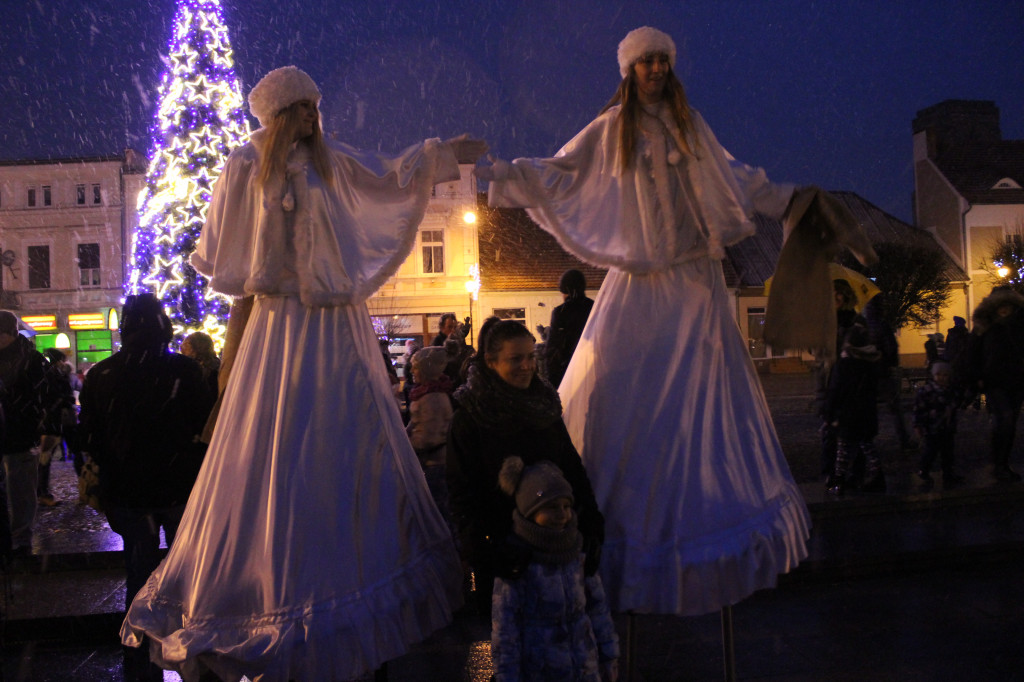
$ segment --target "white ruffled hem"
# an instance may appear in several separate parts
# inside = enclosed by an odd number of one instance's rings
[[[778,575],[794,569],[807,555],[806,542],[809,536],[810,522],[808,513],[797,488],[791,484],[788,491],[771,501],[764,511],[740,525],[693,540],[678,539],[658,545],[642,546],[628,543],[623,539],[607,538],[603,547],[601,574],[615,612],[657,613],[687,616],[707,614],[737,603],[757,590],[775,587]]]
[[[150,639],[151,659],[164,668],[177,671],[188,682],[199,679],[200,674],[210,669],[224,680],[239,680],[244,675],[254,682],[286,682],[290,680],[316,680],[326,682],[356,679],[406,652],[411,644],[422,640],[451,621],[453,611],[462,605],[461,567],[451,542],[436,545],[417,560],[357,592],[329,597],[313,597],[306,603],[246,617],[188,616],[182,603],[159,595],[159,568],[133,601],[121,630],[122,641],[129,646],[140,646],[144,635]]]

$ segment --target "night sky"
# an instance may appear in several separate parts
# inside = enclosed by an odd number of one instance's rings
[[[222,0],[244,95],[267,70],[292,63],[307,71],[321,84],[325,130],[363,148],[395,150],[428,136],[449,136],[466,131],[486,138],[499,157],[549,156],[597,114],[619,81],[615,52],[619,40],[633,27],[652,24],[674,36],[679,52],[676,68],[693,106],[701,111],[723,145],[742,161],[765,167],[772,179],[853,191],[901,219],[911,221],[911,123],[917,111],[946,99],[992,99],[1001,110],[1004,139],[1024,139],[1024,5],[992,0],[825,0],[609,2],[604,0],[343,1]],[[176,8],[175,0],[5,0],[0,18],[0,160],[118,154],[128,145],[148,155],[158,84],[162,74]]]

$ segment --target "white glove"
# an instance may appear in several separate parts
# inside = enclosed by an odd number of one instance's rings
[[[512,165],[508,162],[491,156],[487,156],[492,165],[488,166],[484,165],[476,167],[473,172],[479,180],[490,182],[493,181],[503,181],[508,178]]]

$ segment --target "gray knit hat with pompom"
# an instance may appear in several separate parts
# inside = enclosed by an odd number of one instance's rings
[[[523,460],[515,455],[504,460],[499,476],[499,486],[501,490],[514,499],[518,511],[525,519],[530,519],[535,512],[546,504],[558,498],[566,497],[573,501],[572,488],[558,467],[552,462],[544,460],[525,467]]]

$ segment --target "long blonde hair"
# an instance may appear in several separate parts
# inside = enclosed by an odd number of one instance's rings
[[[299,102],[295,102],[280,111],[266,127],[267,132],[260,156],[260,171],[258,180],[262,187],[270,178],[277,174],[284,175],[288,151],[294,140],[295,132],[301,124]],[[311,135],[299,140],[297,144],[303,144],[309,147],[315,169],[325,184],[330,185],[333,179],[328,150],[323,135],[318,112],[318,118]]]
[[[632,64],[626,76],[621,82],[614,95],[599,113],[603,113],[617,104],[621,105],[619,116],[620,121],[619,146],[622,170],[628,169],[634,159],[641,109],[641,105],[637,91],[635,71]],[[682,84],[675,75],[670,66],[666,75],[664,99],[669,105],[671,114],[679,130],[687,152],[696,153],[692,145],[696,145],[692,112]]]

